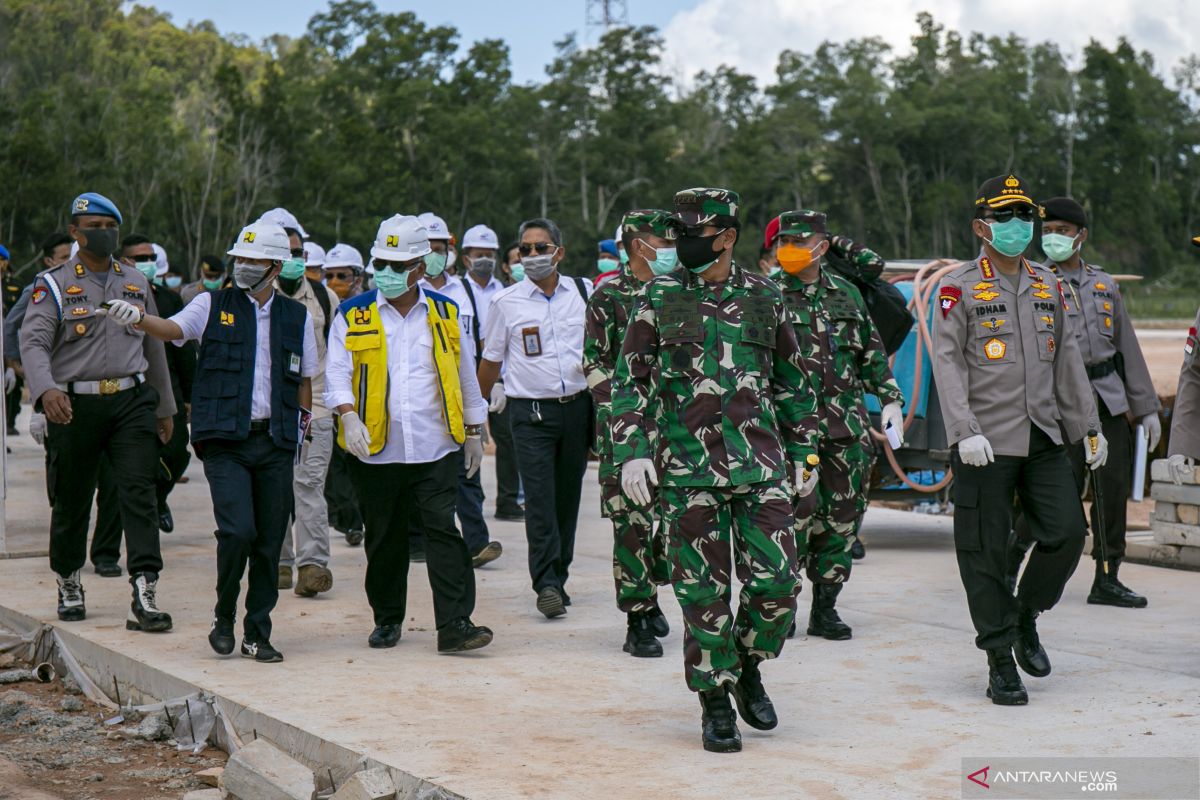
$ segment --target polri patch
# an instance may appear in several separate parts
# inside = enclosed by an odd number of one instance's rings
[[[956,304],[961,300],[962,292],[958,287],[950,286],[944,286],[939,291],[939,303],[944,320]]]
[[[44,301],[49,291],[43,287],[38,287],[33,292],[31,296],[31,302],[34,304],[39,304]]]

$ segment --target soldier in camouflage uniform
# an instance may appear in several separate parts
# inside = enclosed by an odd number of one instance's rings
[[[804,210],[782,213],[774,250],[783,272],[780,282],[805,360],[819,365],[809,371],[813,392],[819,399],[819,438],[820,482],[808,505],[813,513],[797,523],[798,554],[813,585],[813,597],[807,633],[832,640],[851,639],[852,629],[841,620],[835,608],[837,598],[852,569],[851,549],[860,517],[865,513],[873,448],[864,394],[874,393],[883,405],[882,418],[885,427],[890,423],[901,433],[903,395],[894,379],[883,346],[859,291],[850,281],[823,267],[820,260],[830,248],[825,213]]]
[[[670,582],[664,536],[654,534],[655,504],[636,504],[621,492],[619,467],[614,463],[611,430],[612,406],[612,381],[630,316],[646,281],[676,268],[673,242],[667,239],[669,213],[661,210],[635,210],[624,215],[620,231],[629,261],[620,273],[595,291],[587,305],[584,350],[584,370],[596,407],[596,449],[598,457],[602,516],[611,520],[614,530],[613,568],[618,608],[629,617],[624,651],[636,657],[660,657],[664,651],[657,637],[667,636],[670,628],[658,605],[656,587]]]
[[[659,493],[675,592],[683,611],[685,675],[688,686],[700,694],[704,749],[721,753],[741,750],[741,740],[729,698],[730,686],[743,720],[757,729],[775,728],[778,718],[761,682],[760,662],[778,655],[794,617],[797,571],[790,473],[816,451],[816,401],[799,366],[800,351],[776,284],[733,263],[732,253],[738,230],[736,193],[722,189],[691,189],[676,194],[672,228],[682,269],[651,282],[643,290],[628,328],[614,383],[612,432],[615,463],[622,465],[622,488],[633,501],[648,502],[650,487],[663,477]],[[730,607],[733,565],[743,586],[736,618]],[[811,470],[799,491],[811,491],[816,481]],[[656,428],[656,443],[646,434],[649,427]]]

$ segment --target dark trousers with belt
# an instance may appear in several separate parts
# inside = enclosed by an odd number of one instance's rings
[[[591,398],[584,391],[568,401],[511,399],[508,404],[519,473],[526,489],[525,529],[529,550],[529,567],[534,591],[539,592],[548,586],[564,589],[572,560],[583,476],[586,470],[591,431]]]
[[[956,449],[951,460],[954,472],[954,538],[960,574],[966,592],[970,614],[977,632],[976,645],[985,650],[1009,645],[1018,638],[1018,614],[1020,605],[1042,612],[1056,605],[1082,553],[1085,525],[1082,508],[1064,446],[1055,444],[1045,433],[1032,424],[1027,457],[996,456],[995,461],[980,468],[962,464]],[[1009,592],[1005,578],[1006,555],[1013,524],[1014,498],[1019,498],[1035,546],[1020,580],[1016,598]]]
[[[87,528],[102,461],[108,459],[115,481],[116,507],[125,531],[128,551],[127,565],[130,575],[162,571],[155,487],[158,453],[157,418],[158,393],[145,384],[110,395],[71,395],[72,421],[66,425],[48,423],[46,444],[55,468],[49,552],[52,569],[59,575],[68,575],[84,565],[87,555]]]
[[[338,423],[335,416],[334,441],[325,486],[325,497],[328,509],[329,524],[343,534],[353,530],[362,530],[364,525],[360,503],[350,476],[349,463],[354,460],[336,441]]]
[[[114,474],[110,461],[106,456],[101,461],[98,483],[96,524],[94,529],[90,551],[90,559],[93,565],[119,562],[123,526],[121,520],[118,493],[118,476]],[[174,428],[172,437],[167,444],[159,446],[159,458],[156,476],[156,491],[157,509],[161,510],[178,477],[182,475],[190,461],[190,453],[187,446],[188,439],[187,414],[181,411],[174,418]],[[177,401],[182,407],[182,402],[177,397]]]
[[[515,449],[511,427],[511,413],[507,405],[503,413],[489,413],[489,429],[496,445],[495,462],[497,484],[496,513],[514,515],[521,513],[521,507],[518,501],[520,481],[517,465]]]
[[[408,464],[400,463],[365,463],[353,457],[348,458],[348,469],[361,498],[366,527],[364,545],[368,561],[365,582],[366,593],[377,625],[403,624],[405,620],[409,558],[410,510],[416,508],[424,535],[428,575],[433,594],[435,622],[439,629],[458,618],[471,616],[475,605],[475,581],[470,555],[454,521],[460,454],[457,450],[434,462]]]
[[[217,601],[214,614],[221,619],[235,619],[242,576],[248,571],[248,584],[245,601],[244,637],[251,641],[269,641],[272,629],[270,615],[278,599],[278,563],[283,539],[293,506],[293,476],[294,450],[277,447],[267,431],[252,431],[245,440],[206,440],[201,443],[204,471],[209,484],[217,526]]]

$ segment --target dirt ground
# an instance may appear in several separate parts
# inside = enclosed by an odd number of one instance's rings
[[[225,764],[227,756],[219,750],[207,749],[198,754],[178,751],[166,731],[132,718],[121,724],[105,725],[114,713],[89,701],[70,680],[57,679],[47,684],[27,681],[0,686],[0,800],[179,800],[186,792],[207,786],[194,773]],[[0,654],[0,669],[30,666]]]

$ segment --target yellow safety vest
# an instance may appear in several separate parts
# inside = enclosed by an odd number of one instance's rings
[[[379,453],[386,446],[390,422],[388,411],[390,382],[387,364],[387,342],[374,291],[349,300],[338,309],[347,321],[345,348],[352,356],[351,379],[355,410],[368,431],[371,455]],[[462,388],[459,376],[460,359],[460,330],[457,305],[447,297],[435,292],[426,291],[427,316],[432,342],[433,366],[437,377],[443,418],[447,432],[459,445],[465,441]],[[344,429],[339,429],[338,444],[345,450]]]

